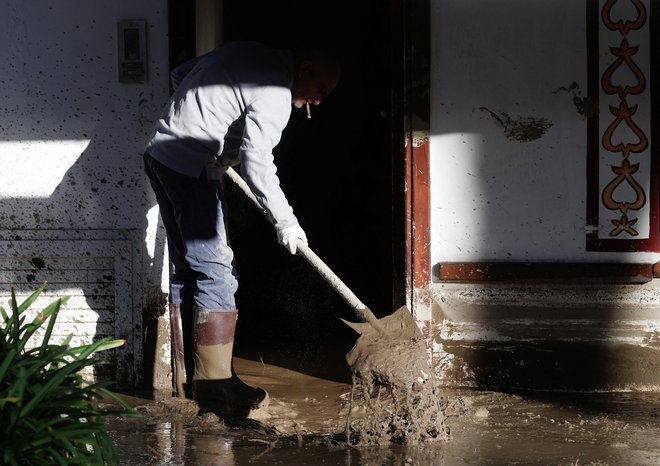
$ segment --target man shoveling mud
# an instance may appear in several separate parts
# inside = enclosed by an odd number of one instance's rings
[[[169,255],[174,267],[170,280],[170,312],[192,322],[192,346],[185,351],[192,351],[194,363],[192,394],[202,409],[220,409],[231,412],[247,412],[267,405],[268,395],[264,390],[248,386],[237,377],[232,368],[232,350],[238,312],[234,296],[238,285],[225,225],[226,208],[222,190],[222,176],[227,167],[240,164],[241,174],[275,226],[279,243],[295,254],[298,241],[308,242],[280,186],[272,153],[289,119],[292,104],[298,108],[305,106],[310,117],[309,104],[317,105],[336,87],[340,73],[340,65],[334,55],[311,50],[298,53],[276,50],[253,42],[237,42],[223,45],[210,53],[186,63],[172,72],[172,80],[176,89],[159,120],[144,155],[145,169],[155,193],[167,235]]]

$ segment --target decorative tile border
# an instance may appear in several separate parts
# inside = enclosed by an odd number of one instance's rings
[[[653,96],[652,89],[658,66],[659,55],[654,33],[658,15],[653,12],[650,0],[587,0],[588,63],[589,97],[598,102],[598,112],[588,119],[587,185],[588,197],[587,211],[590,230],[587,239],[587,249],[595,251],[660,251],[659,205],[658,184],[660,151],[652,143],[655,135],[658,142],[658,96]]]

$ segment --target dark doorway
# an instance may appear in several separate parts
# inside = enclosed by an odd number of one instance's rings
[[[308,120],[302,110],[294,111],[275,153],[282,187],[307,235],[312,248],[379,317],[390,313],[396,303],[393,294],[394,278],[393,265],[392,86],[392,5],[388,2],[365,1],[275,2],[264,0],[243,0],[239,2],[224,2],[222,24],[224,41],[255,40],[280,48],[291,48],[312,43],[335,47],[341,58],[343,70],[341,83],[320,107],[312,107],[312,118]],[[259,359],[316,375],[347,377],[349,372],[343,358],[358,337],[340,319],[356,320],[351,310],[302,258],[289,255],[277,242],[273,228],[235,191],[228,187],[230,235],[236,255],[239,286],[237,301],[240,311],[235,354],[239,356]],[[190,14],[179,16],[183,22]]]

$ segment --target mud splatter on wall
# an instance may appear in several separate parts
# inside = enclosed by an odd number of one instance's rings
[[[657,116],[657,109],[649,109],[648,93],[658,88],[649,69],[649,43],[652,47],[651,59],[657,62],[658,55],[645,27],[659,24],[644,13],[654,14],[650,1],[614,1],[608,0],[533,2],[514,0],[495,2],[461,2],[440,0],[432,3],[431,159],[431,252],[433,265],[464,263],[481,273],[489,265],[502,270],[509,266],[539,268],[548,263],[579,263],[590,270],[598,269],[594,263],[611,262],[618,271],[625,264],[658,264],[660,247],[587,248],[588,237],[616,242],[608,237],[648,238],[649,224],[658,228],[657,215],[641,206],[660,191],[655,188],[657,169],[649,170],[648,136],[655,133],[648,120]],[[644,283],[621,285],[612,282],[641,279],[627,270],[625,277],[602,273],[597,280],[520,276],[524,284],[517,278],[453,281],[436,277],[434,297],[438,304],[438,357],[458,360],[474,350],[474,365],[455,365],[454,381],[463,376],[485,385],[495,382],[501,386],[544,384],[546,388],[633,389],[658,390],[658,332],[660,321],[659,285],[649,270]],[[480,376],[473,372],[496,367],[490,374]],[[573,380],[558,382],[562,374],[574,374]]]
[[[17,285],[21,293],[27,293],[45,279],[49,280],[48,293],[77,295],[71,320],[64,319],[58,334],[73,332],[80,338],[89,339],[107,334],[128,339],[130,344],[119,352],[121,378],[130,384],[141,354],[142,288],[161,288],[163,239],[157,238],[158,228],[151,228],[147,235],[147,213],[154,204],[143,175],[141,153],[152,124],[168,95],[167,2],[163,0],[96,2],[73,0],[63,5],[55,0],[33,2],[5,1],[0,22],[0,41],[8,46],[0,48],[0,60],[4,65],[0,80],[0,159],[3,165],[3,182],[0,186],[0,247],[4,265],[0,296],[6,296],[10,286]],[[117,66],[117,21],[129,18],[144,19],[148,26],[149,81],[144,84],[119,84]],[[160,259],[146,254],[147,250],[161,252]],[[65,254],[69,263],[64,269],[58,267]],[[97,276],[87,268],[109,271]]]
[[[642,187],[647,185],[641,171],[632,175],[634,157],[641,162],[642,155],[631,155],[630,169],[618,164],[621,177],[613,172],[600,191],[611,181],[618,183],[613,197],[623,210],[629,208],[627,222],[620,210],[617,218],[620,228],[608,221],[606,225],[591,225],[587,218],[587,132],[593,118],[602,119],[602,132],[617,119],[599,97],[589,90],[589,57],[601,57],[603,74],[611,64],[614,82],[634,89],[637,78],[628,65],[642,54],[642,49],[633,57],[629,48],[614,56],[607,47],[588,54],[588,34],[584,3],[565,0],[532,4],[519,0],[493,4],[441,1],[432,3],[431,27],[431,262],[494,261],[568,261],[639,260],[655,262],[660,259],[660,254],[610,255],[586,250],[586,237],[595,231],[601,234],[605,226],[611,231],[637,230],[642,220],[630,228],[636,195],[628,180],[634,177]],[[611,22],[623,26],[638,17],[633,2],[616,2]],[[625,136],[634,144],[637,139],[622,116],[612,144]],[[649,111],[640,107],[631,121],[642,121]],[[627,34],[631,46],[632,36],[639,33],[630,23]],[[601,177],[611,170],[604,157]],[[611,45],[620,48],[622,37],[615,37]],[[614,154],[605,158],[615,163]],[[612,2],[592,2],[602,6]],[[618,97],[616,91],[608,99]]]
[[[522,142],[529,142],[541,138],[553,124],[545,118],[527,117],[513,117],[505,112],[495,112],[485,107],[480,107],[480,110],[487,112],[500,127],[502,128],[507,139]]]
[[[573,81],[569,86],[561,86],[552,93],[557,94],[564,92],[571,94],[573,104],[577,112],[585,118],[588,118],[597,115],[599,110],[598,105],[598,99],[593,96],[584,95],[578,83]]]

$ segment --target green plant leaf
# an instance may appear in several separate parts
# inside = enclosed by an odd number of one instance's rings
[[[57,462],[58,465],[63,466],[67,466],[69,463],[67,459],[59,452],[53,448],[48,448],[47,450],[53,457]]]
[[[90,344],[81,346],[79,347],[71,348],[71,354],[78,354],[78,359],[86,359],[96,352],[118,347],[124,344],[126,340],[112,340],[108,337],[98,340]],[[101,363],[98,360],[97,363]]]
[[[124,344],[123,340],[104,339],[76,348],[69,348],[73,335],[69,335],[61,344],[51,344],[50,340],[58,312],[69,297],[60,298],[44,308],[38,316],[26,324],[26,311],[36,300],[45,287],[45,283],[19,306],[16,302],[16,294],[12,288],[11,315],[2,308],[0,312],[4,318],[0,322],[0,415],[0,464],[16,465],[25,464],[49,466],[53,464],[113,464],[118,462],[117,450],[107,432],[103,418],[109,414],[125,414],[117,409],[109,410],[97,402],[105,396],[115,399],[128,413],[133,411],[126,402],[106,388],[110,382],[97,381],[91,384],[84,381],[80,371],[87,367],[104,363],[100,358],[92,357],[95,352],[116,348]],[[36,348],[29,343],[37,330],[50,317],[44,338]]]
[[[69,297],[65,296],[57,299],[42,310],[32,321],[21,328],[22,342],[24,347],[27,342],[48,318],[52,316],[52,318],[49,322],[46,333],[42,343],[48,343],[59,311],[62,305],[68,301]]]
[[[16,303],[15,289],[12,286],[11,291],[11,306],[13,314],[13,318],[10,323],[10,327],[13,333],[13,341],[18,343],[19,339],[19,332],[20,322],[19,320],[20,312]]]
[[[15,359],[17,353],[16,349],[11,349],[5,357],[4,359],[0,365],[0,383],[2,382],[7,372],[10,365],[14,360],[14,357]]]
[[[51,390],[59,384],[73,372],[80,370],[82,366],[74,362],[56,370],[53,376],[41,389],[36,392],[34,397],[22,408],[20,415],[23,416],[30,412],[48,393]]]
[[[122,398],[118,395],[111,391],[105,388],[101,387],[95,387],[99,392],[108,397],[111,398],[117,402],[126,410],[127,414],[133,417],[143,417],[139,413]]]
[[[6,324],[7,320],[8,322],[9,316],[4,308],[5,307],[0,306],[0,314],[5,322]]]
[[[15,295],[13,287],[12,289],[12,308],[18,310],[18,313],[22,313],[29,308],[43,291],[46,287],[47,281],[44,281],[40,287],[30,295],[27,299],[22,302],[20,306],[14,307],[15,301]]]
[[[59,310],[62,304],[69,300],[68,295],[65,300],[60,299],[57,305],[53,306],[56,303],[54,303],[47,307],[43,312],[49,312],[49,310],[51,314],[54,314],[49,322],[45,333],[42,341],[41,350],[42,354],[46,347],[49,343],[50,339],[55,323]],[[52,305],[53,308],[52,311],[50,309]]]
[[[107,337],[90,344],[72,348],[71,349],[72,354],[84,354],[88,352],[92,346],[96,346],[88,355],[88,356],[93,353],[107,350],[119,347],[125,344],[126,340],[123,339],[119,340],[111,340]]]

